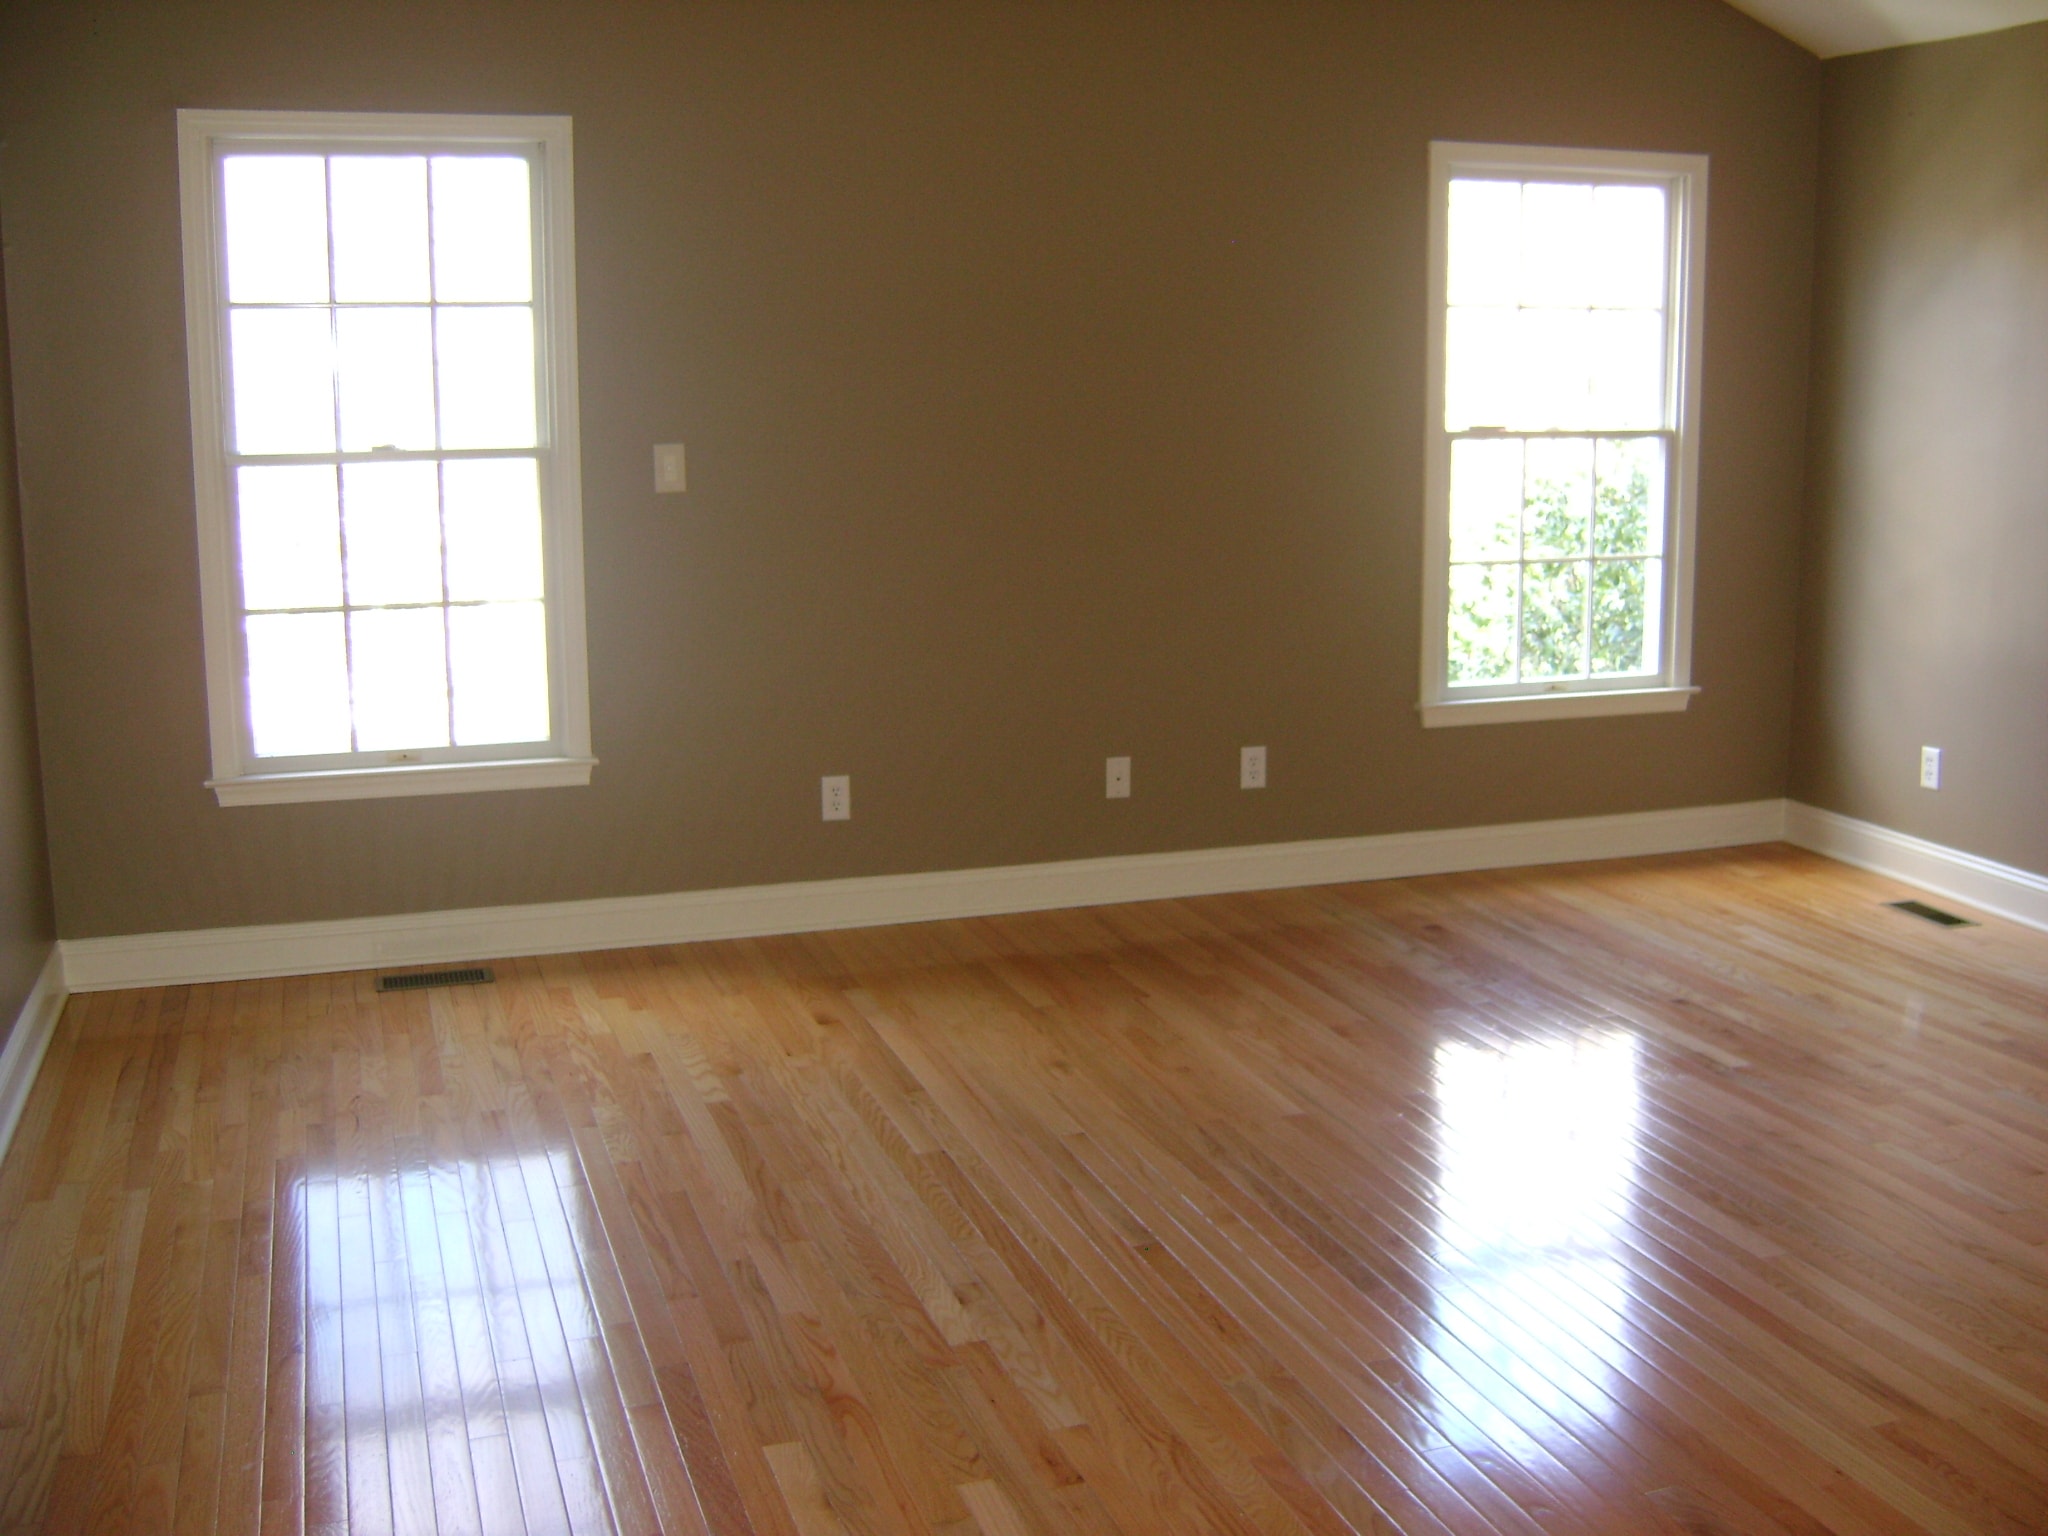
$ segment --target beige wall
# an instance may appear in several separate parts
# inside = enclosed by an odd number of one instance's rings
[[[0,23],[0,88],[24,484],[60,929],[75,936],[1026,861],[1739,801],[1785,790],[1820,66],[1717,0],[1376,0],[1372,3],[523,3],[16,4]],[[576,120],[586,541],[597,774],[589,789],[222,811],[200,786],[207,772],[180,293],[173,112],[176,106],[564,112]],[[1694,710],[1682,715],[1424,732],[1417,724],[1427,144],[1432,137],[1699,151],[1713,155]],[[650,494],[650,443],[688,442],[693,493],[682,503]],[[817,776],[853,774],[855,820],[819,823]],[[1236,748],[1269,746],[1272,789],[1236,789]],[[1135,755],[1135,799],[1102,800],[1102,757]]]
[[[6,317],[0,311],[0,1042],[2,1046],[51,950],[54,934],[35,724],[21,551]],[[0,264],[0,290],[4,290],[4,264]]]
[[[1793,791],[1809,802],[2034,871],[2048,872],[2048,464],[2048,24],[1827,64],[1811,482]],[[1944,785],[1938,793],[1916,787],[1920,745],[1944,748]]]

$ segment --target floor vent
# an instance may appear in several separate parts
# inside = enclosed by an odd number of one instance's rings
[[[1973,921],[1916,900],[1909,899],[1886,904],[1896,909],[1945,927],[1978,926]]]
[[[494,980],[493,971],[483,967],[466,967],[379,976],[376,990],[383,992],[407,991],[448,986],[486,984]]]

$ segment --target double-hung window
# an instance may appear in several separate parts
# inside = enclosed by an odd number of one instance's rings
[[[1422,712],[1427,725],[1682,709],[1689,699],[1691,556],[1697,456],[1702,268],[1707,167],[1704,157],[1439,143],[1432,146],[1431,323]]]
[[[569,120],[563,119],[186,111],[179,114],[191,396],[215,792],[225,804],[587,783],[590,757],[582,608]]]

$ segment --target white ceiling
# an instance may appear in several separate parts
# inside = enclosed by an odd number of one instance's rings
[[[1824,58],[1995,30],[2048,19],[2048,0],[1729,0],[1734,5]]]

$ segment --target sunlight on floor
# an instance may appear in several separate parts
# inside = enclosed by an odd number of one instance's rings
[[[1521,1444],[1535,1420],[1592,1426],[1620,1387],[1617,1336],[1626,1336],[1631,1272],[1621,1252],[1637,1179],[1638,1045],[1633,1035],[1616,1031],[1487,1047],[1447,1040],[1435,1052],[1435,1094],[1438,1113],[1437,1259],[1440,1275],[1431,1307],[1440,1337],[1418,1358],[1419,1373],[1441,1400],[1443,1432],[1457,1443]]]

